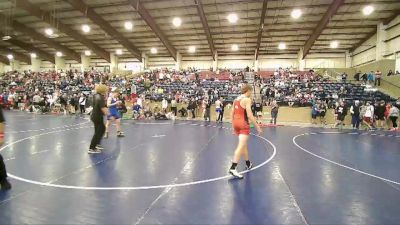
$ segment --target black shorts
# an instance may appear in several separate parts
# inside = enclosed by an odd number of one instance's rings
[[[340,121],[344,121],[345,120],[345,116],[343,115],[338,115],[337,119]]]
[[[320,112],[319,115],[319,117],[325,117],[326,113],[324,112]]]
[[[316,119],[318,115],[319,114],[312,114],[312,119]]]
[[[384,115],[376,115],[376,119],[379,120],[384,121],[385,119]]]

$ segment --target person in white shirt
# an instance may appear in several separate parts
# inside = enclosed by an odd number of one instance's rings
[[[167,111],[168,105],[168,101],[164,98],[163,97],[162,104],[162,109],[164,112],[165,114]]]
[[[80,113],[83,114],[85,113],[86,99],[85,95],[82,93],[81,94],[81,95],[79,99]]]
[[[220,99],[217,99],[215,103],[216,113],[217,123],[220,122],[222,122],[222,115],[221,117],[222,109],[222,103]]]

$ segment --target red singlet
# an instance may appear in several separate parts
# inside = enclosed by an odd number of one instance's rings
[[[244,108],[240,105],[241,99],[241,98],[234,100],[233,109],[234,110],[233,117],[233,126],[235,134],[238,135],[242,134],[245,135],[249,135],[250,133],[250,127],[247,116],[246,109]]]

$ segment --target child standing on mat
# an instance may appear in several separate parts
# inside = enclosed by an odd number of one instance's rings
[[[243,155],[246,162],[246,166],[249,171],[252,167],[252,164],[249,159],[247,142],[248,142],[250,131],[250,122],[254,124],[254,125],[257,130],[258,134],[263,133],[260,127],[257,123],[252,113],[251,108],[252,103],[250,99],[253,87],[249,85],[244,85],[241,90],[242,95],[241,95],[235,100],[233,104],[233,108],[231,112],[232,124],[235,134],[238,135],[239,142],[235,151],[233,159],[232,164],[229,170],[229,173],[236,178],[243,178],[243,176],[238,172],[236,168],[241,157]]]
[[[107,117],[106,127],[105,134],[104,138],[108,138],[108,130],[110,125],[112,121],[115,121],[116,125],[117,133],[117,137],[122,137],[125,135],[124,134],[121,130],[121,116],[119,111],[118,108],[122,103],[122,102],[119,98],[119,91],[118,89],[114,89],[112,94],[108,97],[107,102],[107,106],[109,109],[109,114]]]

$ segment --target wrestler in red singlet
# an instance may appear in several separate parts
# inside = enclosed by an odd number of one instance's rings
[[[233,125],[234,131],[236,135],[244,134],[245,135],[249,135],[250,133],[250,127],[247,116],[246,109],[241,106],[240,103],[243,98],[239,98],[234,101],[234,106],[233,111],[234,109],[233,118]]]

